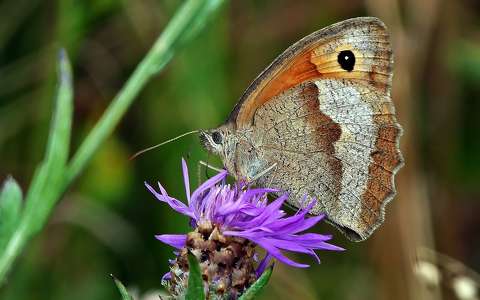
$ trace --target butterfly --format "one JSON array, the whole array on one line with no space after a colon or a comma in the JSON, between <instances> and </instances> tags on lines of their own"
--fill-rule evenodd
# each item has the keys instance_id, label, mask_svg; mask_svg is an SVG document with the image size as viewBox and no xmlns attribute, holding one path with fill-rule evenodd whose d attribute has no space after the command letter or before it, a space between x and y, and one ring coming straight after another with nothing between
<instances>
[{"instance_id":1,"label":"butterfly","mask_svg":"<svg viewBox=\"0 0 480 300\"><path fill-rule=\"evenodd\" d=\"M324 213L328 221L353 241L365 240L384 220L385 206L396 194L394 176L404 163L399 147L399 139L403 131L396 119L394 106L390 94L392 79L393 55L388 32L383 22L373 17L360 17L339 22L308 35L291 46L273 61L247 88L224 124L214 129L200 131L200 141L207 151L219 155L229 173L237 179L244 179L258 186L276 188L289 194L288 204L298 208L302 207L307 199L316 199L316 204L309 213L315 215Z\"/></svg>"}]
</instances>

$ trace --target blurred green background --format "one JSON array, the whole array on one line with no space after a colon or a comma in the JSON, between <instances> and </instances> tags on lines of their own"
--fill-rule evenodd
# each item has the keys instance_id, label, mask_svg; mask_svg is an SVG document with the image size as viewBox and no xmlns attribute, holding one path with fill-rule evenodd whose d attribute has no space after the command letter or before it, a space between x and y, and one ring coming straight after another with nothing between
<instances>
[{"instance_id":1,"label":"blurred green background","mask_svg":"<svg viewBox=\"0 0 480 300\"><path fill-rule=\"evenodd\" d=\"M88 169L65 195L44 231L31 242L16 264L6 284L0 288L0 299L120 299L109 274L114 274L145 299L158 299L155 291L161 289L160 278L168 269L167 259L172 257L172 249L155 240L154 233L186 233L188 221L154 199L144 188L143 181L161 181L172 195L184 198L180 167L181 157L187 158L193 179L197 178L197 161L208 160L196 137L191 136L129 161L129 156L141 149L193 129L216 127L224 120L247 85L283 50L302 37L329 24L351 17L373 15L381 18L390 29L396 57L393 96L405 133L401 142L406 164L397 177L399 196L388 206L385 224L366 242L353 244L324 223L315 230L335 233L334 243L349 250L343 253L320 253L322 264L316 265L308 257L295 258L313 264L308 270L295 270L278 264L263 299L456 299L451 277L429 285L415 270L415 263L428 248L471 267L462 271L474 277L480 268L480 73L480 2L472 0L395 1L391 0L279 1L232 0L226 3L205 30L174 58L165 71L148 84L112 136L95 157ZM181 2L153 0L121 1L110 0L78 1L1 0L0 8L0 181L12 174L26 191L36 165L43 156L54 96L56 55L60 46L66 48L72 61L74 72L75 104L72 149L76 148L154 41ZM210 163L220 166L219 160L209 157Z\"/></svg>"}]
</instances>

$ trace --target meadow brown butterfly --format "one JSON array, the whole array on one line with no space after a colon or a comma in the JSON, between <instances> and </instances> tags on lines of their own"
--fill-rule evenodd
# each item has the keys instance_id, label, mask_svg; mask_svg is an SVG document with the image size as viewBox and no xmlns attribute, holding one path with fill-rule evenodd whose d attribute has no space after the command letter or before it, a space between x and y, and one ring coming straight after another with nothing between
<instances>
[{"instance_id":1,"label":"meadow brown butterfly","mask_svg":"<svg viewBox=\"0 0 480 300\"><path fill-rule=\"evenodd\" d=\"M310 214L325 213L329 222L342 231L351 240L360 241L366 239L383 222L385 206L395 195L394 176L404 162L399 149L399 140L402 130L395 117L395 110L390 94L392 75L393 56L389 35L383 22L374 17L361 17L347 20L334 24L311 34L294 44L272 62L248 87L224 124L215 129L200 131L200 140L207 150L220 156L229 173L237 179L246 179L258 186L277 188L290 194L288 203L297 208L303 205L305 197L318 199Z\"/></svg>"}]
</instances>

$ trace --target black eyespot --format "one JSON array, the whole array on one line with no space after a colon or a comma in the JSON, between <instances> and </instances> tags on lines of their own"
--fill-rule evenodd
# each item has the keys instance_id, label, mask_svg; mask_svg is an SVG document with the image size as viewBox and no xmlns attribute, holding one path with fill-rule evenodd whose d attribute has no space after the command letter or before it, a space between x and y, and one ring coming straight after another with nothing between
<instances>
[{"instance_id":1,"label":"black eyespot","mask_svg":"<svg viewBox=\"0 0 480 300\"><path fill-rule=\"evenodd\" d=\"M221 144L222 142L222 134L221 136L220 132L216 131L212 133L212 137L213 141L217 144Z\"/></svg>"},{"instance_id":2,"label":"black eyespot","mask_svg":"<svg viewBox=\"0 0 480 300\"><path fill-rule=\"evenodd\" d=\"M338 58L337 58L339 65L340 63L341 68L345 70L350 72L351 71L354 69L355 61L355 56L352 51L348 50L343 50L338 54Z\"/></svg>"}]
</instances>

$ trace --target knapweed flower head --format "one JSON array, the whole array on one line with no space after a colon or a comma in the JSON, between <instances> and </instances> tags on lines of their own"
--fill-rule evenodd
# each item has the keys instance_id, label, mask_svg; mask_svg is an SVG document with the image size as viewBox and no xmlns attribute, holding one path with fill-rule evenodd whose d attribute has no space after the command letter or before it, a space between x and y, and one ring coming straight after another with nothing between
<instances>
[{"instance_id":1,"label":"knapweed flower head","mask_svg":"<svg viewBox=\"0 0 480 300\"><path fill-rule=\"evenodd\" d=\"M286 193L269 203L267 197L268 193L278 193L278 190L269 188L251 188L243 182L238 182L232 185L226 183L227 171L222 171L206 181L191 193L187 166L184 160L182 160L183 173L187 204L168 195L163 186L158 182L159 191L146 183L147 187L157 199L168 204L176 211L189 217L194 231L187 234L164 234L155 236L161 241L178 249L176 259L171 261L171 271L164 276L164 280L174 295L181 295L186 278L183 272L188 271L187 252L190 251L196 256L200 263L207 293L230 292L228 298L235 298L258 277L273 258L292 267L308 267L308 265L296 262L284 255L284 251L301 253L310 255L320 262L315 250L330 250L339 251L344 249L328 243L332 236L304 232L323 219L324 215L307 217L307 213L316 202L312 201L289 217L281 208L288 197ZM255 251L256 246L263 248L266 254L260 261Z\"/></svg>"}]
</instances>

